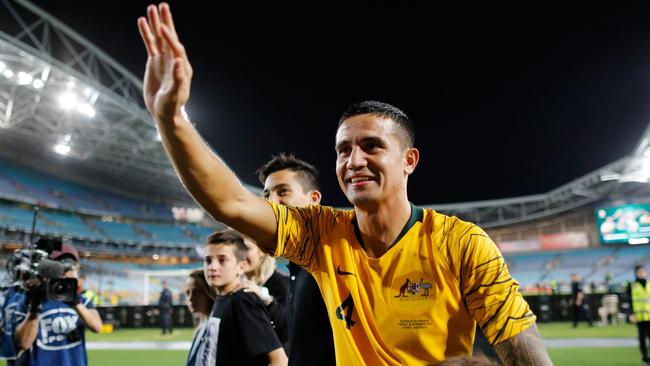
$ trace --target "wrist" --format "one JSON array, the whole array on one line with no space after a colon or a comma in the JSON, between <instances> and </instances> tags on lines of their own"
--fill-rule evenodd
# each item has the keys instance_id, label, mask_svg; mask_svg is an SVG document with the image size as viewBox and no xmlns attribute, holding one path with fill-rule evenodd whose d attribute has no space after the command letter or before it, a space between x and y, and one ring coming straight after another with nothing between
<instances>
[{"instance_id":1,"label":"wrist","mask_svg":"<svg viewBox=\"0 0 650 366\"><path fill-rule=\"evenodd\" d=\"M41 312L41 305L39 302L38 304L30 303L29 307L28 308L28 313L37 315L38 314Z\"/></svg>"}]
</instances>

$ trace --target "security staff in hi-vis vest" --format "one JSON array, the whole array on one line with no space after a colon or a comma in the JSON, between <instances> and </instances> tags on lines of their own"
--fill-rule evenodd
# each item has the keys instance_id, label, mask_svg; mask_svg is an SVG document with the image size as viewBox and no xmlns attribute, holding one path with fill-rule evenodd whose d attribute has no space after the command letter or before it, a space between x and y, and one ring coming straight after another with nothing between
<instances>
[{"instance_id":1,"label":"security staff in hi-vis vest","mask_svg":"<svg viewBox=\"0 0 650 366\"><path fill-rule=\"evenodd\" d=\"M650 366L650 359L647 352L646 339L650 338L650 287L647 282L647 274L646 269L643 265L635 265L635 281L628 286L631 302L631 310L630 321L637 324L638 331L639 343L643 361L646 366Z\"/></svg>"}]
</instances>

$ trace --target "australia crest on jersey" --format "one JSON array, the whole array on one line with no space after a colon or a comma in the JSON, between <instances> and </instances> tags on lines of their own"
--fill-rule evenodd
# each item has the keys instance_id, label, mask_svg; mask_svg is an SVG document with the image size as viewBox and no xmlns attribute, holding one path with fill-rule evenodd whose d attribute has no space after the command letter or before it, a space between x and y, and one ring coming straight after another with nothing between
<instances>
[{"instance_id":1,"label":"australia crest on jersey","mask_svg":"<svg viewBox=\"0 0 650 366\"><path fill-rule=\"evenodd\" d=\"M391 303L399 310L416 313L429 310L430 308L434 293L434 281L426 274L419 272L412 272L405 275L395 277L391 287L392 292Z\"/></svg>"}]
</instances>

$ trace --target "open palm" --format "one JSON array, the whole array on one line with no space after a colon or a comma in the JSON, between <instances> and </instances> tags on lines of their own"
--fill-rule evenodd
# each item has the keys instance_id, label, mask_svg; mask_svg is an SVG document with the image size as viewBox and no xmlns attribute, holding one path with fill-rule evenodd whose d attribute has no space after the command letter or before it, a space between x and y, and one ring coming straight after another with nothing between
<instances>
[{"instance_id":1,"label":"open palm","mask_svg":"<svg viewBox=\"0 0 650 366\"><path fill-rule=\"evenodd\" d=\"M156 119L166 121L179 114L182 106L186 103L189 97L192 73L192 69L183 46L179 41L168 5L164 3L157 7L152 5L148 7L148 19L142 18L138 19L138 26L148 54L144 80L144 96L146 107Z\"/></svg>"}]
</instances>

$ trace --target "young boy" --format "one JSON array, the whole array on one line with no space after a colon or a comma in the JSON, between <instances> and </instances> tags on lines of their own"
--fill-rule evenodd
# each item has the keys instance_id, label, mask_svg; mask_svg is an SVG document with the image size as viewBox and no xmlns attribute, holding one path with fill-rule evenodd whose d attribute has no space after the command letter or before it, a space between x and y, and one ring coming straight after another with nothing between
<instances>
[{"instance_id":1,"label":"young boy","mask_svg":"<svg viewBox=\"0 0 650 366\"><path fill-rule=\"evenodd\" d=\"M256 295L242 291L244 284L241 279L247 268L246 255L247 249L242 235L232 229L214 233L209 237L206 245L204 263L204 274L209 285L216 290L218 295L209 321L212 326L206 332L206 342L216 344L216 356L206 354L204 358L216 357L216 365L259 365L286 366L288 361L285 353L268 316L265 305ZM208 346L206 350L214 349Z\"/></svg>"}]
</instances>

